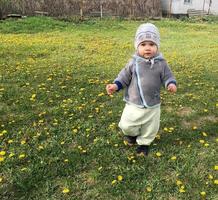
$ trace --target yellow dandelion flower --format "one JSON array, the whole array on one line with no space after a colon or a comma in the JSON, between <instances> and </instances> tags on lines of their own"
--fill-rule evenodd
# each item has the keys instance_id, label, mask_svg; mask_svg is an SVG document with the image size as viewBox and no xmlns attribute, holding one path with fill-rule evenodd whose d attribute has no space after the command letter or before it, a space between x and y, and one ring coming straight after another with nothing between
<instances>
[{"instance_id":1,"label":"yellow dandelion flower","mask_svg":"<svg viewBox=\"0 0 218 200\"><path fill-rule=\"evenodd\" d=\"M6 159L5 158L0 156L0 162L2 162Z\"/></svg>"},{"instance_id":2,"label":"yellow dandelion flower","mask_svg":"<svg viewBox=\"0 0 218 200\"><path fill-rule=\"evenodd\" d=\"M3 178L1 176L0 179L0 183L3 182Z\"/></svg>"},{"instance_id":3,"label":"yellow dandelion flower","mask_svg":"<svg viewBox=\"0 0 218 200\"><path fill-rule=\"evenodd\" d=\"M70 161L67 159L64 160L65 164L66 163Z\"/></svg>"},{"instance_id":4,"label":"yellow dandelion flower","mask_svg":"<svg viewBox=\"0 0 218 200\"><path fill-rule=\"evenodd\" d=\"M124 140L123 142L126 147L128 144L128 142Z\"/></svg>"},{"instance_id":5,"label":"yellow dandelion flower","mask_svg":"<svg viewBox=\"0 0 218 200\"><path fill-rule=\"evenodd\" d=\"M103 93L101 93L97 95L100 97L106 95Z\"/></svg>"},{"instance_id":6,"label":"yellow dandelion flower","mask_svg":"<svg viewBox=\"0 0 218 200\"><path fill-rule=\"evenodd\" d=\"M72 131L73 133L77 133L78 131L78 129L73 129Z\"/></svg>"},{"instance_id":7,"label":"yellow dandelion flower","mask_svg":"<svg viewBox=\"0 0 218 200\"><path fill-rule=\"evenodd\" d=\"M19 157L19 159L21 159L25 158L25 154L20 154Z\"/></svg>"},{"instance_id":8,"label":"yellow dandelion flower","mask_svg":"<svg viewBox=\"0 0 218 200\"><path fill-rule=\"evenodd\" d=\"M174 127L170 127L169 130L174 131Z\"/></svg>"},{"instance_id":9,"label":"yellow dandelion flower","mask_svg":"<svg viewBox=\"0 0 218 200\"><path fill-rule=\"evenodd\" d=\"M44 149L45 148L41 145L39 145L38 148L40 150Z\"/></svg>"},{"instance_id":10,"label":"yellow dandelion flower","mask_svg":"<svg viewBox=\"0 0 218 200\"><path fill-rule=\"evenodd\" d=\"M146 186L146 191L149 192L153 191L152 190L152 189L149 185L147 188Z\"/></svg>"},{"instance_id":11,"label":"yellow dandelion flower","mask_svg":"<svg viewBox=\"0 0 218 200\"><path fill-rule=\"evenodd\" d=\"M215 165L214 168L214 170L218 170L218 165Z\"/></svg>"},{"instance_id":12,"label":"yellow dandelion flower","mask_svg":"<svg viewBox=\"0 0 218 200\"><path fill-rule=\"evenodd\" d=\"M205 143L204 146L207 147L210 145L207 143Z\"/></svg>"},{"instance_id":13,"label":"yellow dandelion flower","mask_svg":"<svg viewBox=\"0 0 218 200\"><path fill-rule=\"evenodd\" d=\"M161 157L163 155L159 152L157 152L156 155L157 157Z\"/></svg>"},{"instance_id":14,"label":"yellow dandelion flower","mask_svg":"<svg viewBox=\"0 0 218 200\"><path fill-rule=\"evenodd\" d=\"M96 113L98 113L100 109L98 107L96 108L95 109Z\"/></svg>"},{"instance_id":15,"label":"yellow dandelion flower","mask_svg":"<svg viewBox=\"0 0 218 200\"><path fill-rule=\"evenodd\" d=\"M87 150L83 149L82 152L83 153L87 153Z\"/></svg>"},{"instance_id":16,"label":"yellow dandelion flower","mask_svg":"<svg viewBox=\"0 0 218 200\"><path fill-rule=\"evenodd\" d=\"M166 126L163 130L167 132L168 132L168 128Z\"/></svg>"},{"instance_id":17,"label":"yellow dandelion flower","mask_svg":"<svg viewBox=\"0 0 218 200\"><path fill-rule=\"evenodd\" d=\"M45 121L42 119L38 121L38 124L41 124Z\"/></svg>"},{"instance_id":18,"label":"yellow dandelion flower","mask_svg":"<svg viewBox=\"0 0 218 200\"><path fill-rule=\"evenodd\" d=\"M213 176L212 175L208 175L208 178L212 180L213 178Z\"/></svg>"},{"instance_id":19,"label":"yellow dandelion flower","mask_svg":"<svg viewBox=\"0 0 218 200\"><path fill-rule=\"evenodd\" d=\"M11 138L9 141L8 139L8 144L14 143L13 142L13 140Z\"/></svg>"},{"instance_id":20,"label":"yellow dandelion flower","mask_svg":"<svg viewBox=\"0 0 218 200\"><path fill-rule=\"evenodd\" d=\"M158 133L155 138L159 140L161 137Z\"/></svg>"},{"instance_id":21,"label":"yellow dandelion flower","mask_svg":"<svg viewBox=\"0 0 218 200\"><path fill-rule=\"evenodd\" d=\"M214 184L217 185L218 185L218 179L216 180L214 180Z\"/></svg>"},{"instance_id":22,"label":"yellow dandelion flower","mask_svg":"<svg viewBox=\"0 0 218 200\"><path fill-rule=\"evenodd\" d=\"M113 180L111 183L112 185L116 184L117 180Z\"/></svg>"},{"instance_id":23,"label":"yellow dandelion flower","mask_svg":"<svg viewBox=\"0 0 218 200\"><path fill-rule=\"evenodd\" d=\"M192 128L193 130L197 130L197 126L193 126Z\"/></svg>"},{"instance_id":24,"label":"yellow dandelion flower","mask_svg":"<svg viewBox=\"0 0 218 200\"><path fill-rule=\"evenodd\" d=\"M30 99L31 101L35 101L36 95L37 94L33 94Z\"/></svg>"},{"instance_id":25,"label":"yellow dandelion flower","mask_svg":"<svg viewBox=\"0 0 218 200\"><path fill-rule=\"evenodd\" d=\"M199 140L200 143L203 144L206 142L203 140Z\"/></svg>"},{"instance_id":26,"label":"yellow dandelion flower","mask_svg":"<svg viewBox=\"0 0 218 200\"><path fill-rule=\"evenodd\" d=\"M185 190L181 188L179 190L180 193L185 193Z\"/></svg>"},{"instance_id":27,"label":"yellow dandelion flower","mask_svg":"<svg viewBox=\"0 0 218 200\"><path fill-rule=\"evenodd\" d=\"M80 88L80 91L84 91L86 89L84 88Z\"/></svg>"},{"instance_id":28,"label":"yellow dandelion flower","mask_svg":"<svg viewBox=\"0 0 218 200\"><path fill-rule=\"evenodd\" d=\"M21 142L21 146L22 145L26 144L26 140L22 140Z\"/></svg>"},{"instance_id":29,"label":"yellow dandelion flower","mask_svg":"<svg viewBox=\"0 0 218 200\"><path fill-rule=\"evenodd\" d=\"M202 195L200 196L205 196L207 194L205 193L207 192L203 191L199 193Z\"/></svg>"},{"instance_id":30,"label":"yellow dandelion flower","mask_svg":"<svg viewBox=\"0 0 218 200\"><path fill-rule=\"evenodd\" d=\"M14 153L10 153L9 156L9 158L13 157L15 154Z\"/></svg>"},{"instance_id":31,"label":"yellow dandelion flower","mask_svg":"<svg viewBox=\"0 0 218 200\"><path fill-rule=\"evenodd\" d=\"M71 191L67 188L64 188L62 191L62 193L66 194L70 192Z\"/></svg>"},{"instance_id":32,"label":"yellow dandelion flower","mask_svg":"<svg viewBox=\"0 0 218 200\"><path fill-rule=\"evenodd\" d=\"M178 158L176 156L172 156L171 159L172 160L176 160Z\"/></svg>"},{"instance_id":33,"label":"yellow dandelion flower","mask_svg":"<svg viewBox=\"0 0 218 200\"><path fill-rule=\"evenodd\" d=\"M134 156L131 155L131 156L126 157L129 159L127 160L131 160L130 161L134 159Z\"/></svg>"},{"instance_id":34,"label":"yellow dandelion flower","mask_svg":"<svg viewBox=\"0 0 218 200\"><path fill-rule=\"evenodd\" d=\"M177 186L182 185L182 181L178 180L176 182Z\"/></svg>"},{"instance_id":35,"label":"yellow dandelion flower","mask_svg":"<svg viewBox=\"0 0 218 200\"><path fill-rule=\"evenodd\" d=\"M120 175L117 177L118 181L122 181L123 179L124 178Z\"/></svg>"},{"instance_id":36,"label":"yellow dandelion flower","mask_svg":"<svg viewBox=\"0 0 218 200\"><path fill-rule=\"evenodd\" d=\"M0 136L2 136L8 132L5 130L3 130L0 134ZM4 126L3 124L2 127Z\"/></svg>"},{"instance_id":37,"label":"yellow dandelion flower","mask_svg":"<svg viewBox=\"0 0 218 200\"><path fill-rule=\"evenodd\" d=\"M0 156L3 156L7 153L5 151L0 151Z\"/></svg>"},{"instance_id":38,"label":"yellow dandelion flower","mask_svg":"<svg viewBox=\"0 0 218 200\"><path fill-rule=\"evenodd\" d=\"M202 131L202 135L205 137L209 136L206 134L208 133L203 132Z\"/></svg>"}]
</instances>

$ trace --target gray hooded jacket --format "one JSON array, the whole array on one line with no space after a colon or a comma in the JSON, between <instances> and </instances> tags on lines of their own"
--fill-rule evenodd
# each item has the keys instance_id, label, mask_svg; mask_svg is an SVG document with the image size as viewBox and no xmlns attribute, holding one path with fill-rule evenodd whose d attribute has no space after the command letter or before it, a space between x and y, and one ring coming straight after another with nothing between
<instances>
[{"instance_id":1,"label":"gray hooded jacket","mask_svg":"<svg viewBox=\"0 0 218 200\"><path fill-rule=\"evenodd\" d=\"M176 84L176 81L170 69L162 55L158 54L157 56L150 60L145 59L136 55L134 55L127 65L121 71L118 76L113 82L118 85L118 90L125 88L124 102L125 101L129 103L134 104L138 107L145 108L149 108L156 107L160 105L160 92L161 86L167 87L171 83Z\"/></svg>"}]
</instances>

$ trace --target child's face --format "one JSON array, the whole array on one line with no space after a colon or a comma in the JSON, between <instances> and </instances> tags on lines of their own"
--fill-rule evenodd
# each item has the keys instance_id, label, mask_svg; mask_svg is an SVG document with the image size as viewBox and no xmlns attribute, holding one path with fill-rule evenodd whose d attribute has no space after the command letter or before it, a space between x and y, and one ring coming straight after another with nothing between
<instances>
[{"instance_id":1,"label":"child's face","mask_svg":"<svg viewBox=\"0 0 218 200\"><path fill-rule=\"evenodd\" d=\"M151 41L145 41L141 43L140 43L138 47L138 52L140 56L145 58L147 59L151 58L155 56L158 50L157 46Z\"/></svg>"}]
</instances>

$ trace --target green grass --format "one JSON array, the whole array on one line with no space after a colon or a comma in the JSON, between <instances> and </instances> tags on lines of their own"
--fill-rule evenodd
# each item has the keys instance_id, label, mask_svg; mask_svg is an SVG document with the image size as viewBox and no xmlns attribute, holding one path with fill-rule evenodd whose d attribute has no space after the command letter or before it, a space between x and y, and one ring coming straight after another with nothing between
<instances>
[{"instance_id":1,"label":"green grass","mask_svg":"<svg viewBox=\"0 0 218 200\"><path fill-rule=\"evenodd\" d=\"M144 21L100 20L90 20L79 23L58 21L50 18L27 18L22 20L1 21L0 26L0 115L0 196L2 200L11 199L73 199L77 200L94 199L171 200L204 199L213 200L218 198L218 193L216 181L218 177L215 168L218 164L217 157L218 90L217 86L218 78L217 58L218 46L218 23L198 22L192 23L187 21L169 20L153 21L160 28L161 36L161 50L168 61L178 81L178 91L176 95L171 95L162 90L162 106L161 125L158 138L152 143L150 155L146 158L140 158L135 155L135 148L125 146L123 142L123 135L117 126L124 106L121 92L112 97L106 96L105 85L113 80L119 71L126 63L134 51L133 46L133 40L136 28ZM67 194L62 193L64 188L70 189ZM206 192L205 198L199 193ZM118 176L122 176L122 181L118 181ZM156 156L157 151L161 153L160 157ZM172 156L176 156L176 160L172 160Z\"/></svg>"}]
</instances>

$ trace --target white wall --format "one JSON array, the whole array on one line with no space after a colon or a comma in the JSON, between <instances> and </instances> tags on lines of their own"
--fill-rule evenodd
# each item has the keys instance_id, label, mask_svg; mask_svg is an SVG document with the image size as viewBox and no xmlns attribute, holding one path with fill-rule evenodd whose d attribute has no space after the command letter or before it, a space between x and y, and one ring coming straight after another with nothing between
<instances>
[{"instance_id":1,"label":"white wall","mask_svg":"<svg viewBox=\"0 0 218 200\"><path fill-rule=\"evenodd\" d=\"M203 10L203 8L204 0L192 0L192 3L184 3L184 0L172 0L172 5L171 12L173 14L187 14L187 11L188 9ZM171 0L161 0L161 2L162 10L165 12L169 12L170 6L170 2ZM218 0L212 0L211 13L216 14L218 14ZM207 12L209 8L209 4L210 0L205 0L204 10Z\"/></svg>"},{"instance_id":2,"label":"white wall","mask_svg":"<svg viewBox=\"0 0 218 200\"><path fill-rule=\"evenodd\" d=\"M218 15L218 0L212 0L212 4L210 9L210 13L215 14L213 15Z\"/></svg>"},{"instance_id":3,"label":"white wall","mask_svg":"<svg viewBox=\"0 0 218 200\"><path fill-rule=\"evenodd\" d=\"M192 0L192 3L184 3L184 0L172 0L173 4L172 2L172 10L173 14L186 14L188 9L203 10L203 8L204 7L205 12L206 11L208 11L209 5L209 0L205 0L205 5L203 6L204 2L204 0Z\"/></svg>"}]
</instances>

